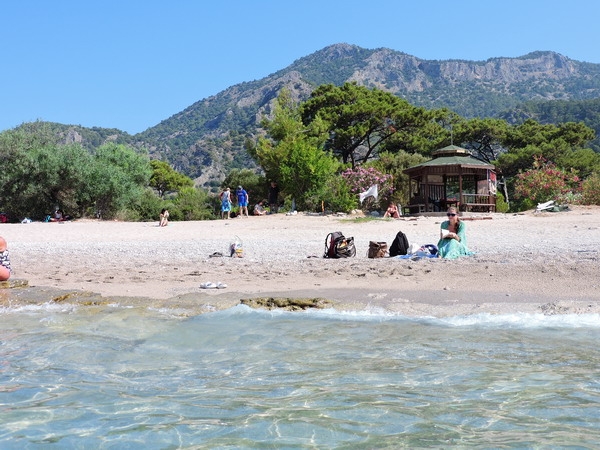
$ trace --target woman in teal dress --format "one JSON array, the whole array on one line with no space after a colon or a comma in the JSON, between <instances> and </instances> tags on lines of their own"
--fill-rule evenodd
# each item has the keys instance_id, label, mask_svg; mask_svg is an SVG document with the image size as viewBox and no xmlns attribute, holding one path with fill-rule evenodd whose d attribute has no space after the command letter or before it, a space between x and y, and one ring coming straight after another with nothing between
<instances>
[{"instance_id":1,"label":"woman in teal dress","mask_svg":"<svg viewBox=\"0 0 600 450\"><path fill-rule=\"evenodd\" d=\"M448 220L441 223L440 238L438 245L438 253L439 257L449 259L455 259L462 256L468 256L474 254L467 248L466 229L466 224L459 219L457 209L454 207L450 207L447 212Z\"/></svg>"}]
</instances>

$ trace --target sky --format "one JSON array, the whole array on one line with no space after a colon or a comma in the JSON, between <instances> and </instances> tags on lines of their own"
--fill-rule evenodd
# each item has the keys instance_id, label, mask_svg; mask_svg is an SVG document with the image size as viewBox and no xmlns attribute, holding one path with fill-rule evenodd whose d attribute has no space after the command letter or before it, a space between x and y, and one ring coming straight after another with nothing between
<instances>
[{"instance_id":1,"label":"sky","mask_svg":"<svg viewBox=\"0 0 600 450\"><path fill-rule=\"evenodd\" d=\"M260 79L286 67L296 60L336 43L348 43L369 49L388 48L424 59L442 60L455 59L481 61L497 57L518 57L537 50L554 51L574 60L600 64L598 26L600 0L432 0L421 2L413 0L345 1L224 0L20 0L3 2L0 12L0 132L27 122L39 120L89 127L116 128L134 135L156 125L198 101L216 94L236 84Z\"/></svg>"}]
</instances>

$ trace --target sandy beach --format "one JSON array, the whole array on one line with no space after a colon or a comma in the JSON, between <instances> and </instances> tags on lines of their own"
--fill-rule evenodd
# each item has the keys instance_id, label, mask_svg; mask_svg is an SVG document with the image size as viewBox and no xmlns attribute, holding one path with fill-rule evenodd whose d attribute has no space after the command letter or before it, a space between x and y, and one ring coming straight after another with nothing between
<instances>
[{"instance_id":1,"label":"sandy beach","mask_svg":"<svg viewBox=\"0 0 600 450\"><path fill-rule=\"evenodd\" d=\"M468 245L476 255L454 261L427 258L412 260L393 258L369 259L367 253L369 241L385 241L390 245L397 232L402 230L413 244L437 243L442 216L363 220L351 215L279 215L196 222L173 222L162 228L153 223L104 222L89 220L58 223L2 224L0 233L8 242L13 269L12 284L26 281L29 287L0 289L0 304L13 306L33 302L117 303L135 306L165 307L191 314L232 307L244 299L260 297L323 298L338 310L369 310L414 316L441 316L487 313L495 314L517 312L550 314L567 313L600 313L599 265L600 231L600 208L572 206L568 211L512 214L470 214L463 216L467 226ZM334 260L322 258L326 234L338 230L355 239L357 254L355 258ZM229 246L236 236L243 242L244 258L229 258ZM201 289L201 283L220 282L228 286L223 289Z\"/></svg>"}]
</instances>

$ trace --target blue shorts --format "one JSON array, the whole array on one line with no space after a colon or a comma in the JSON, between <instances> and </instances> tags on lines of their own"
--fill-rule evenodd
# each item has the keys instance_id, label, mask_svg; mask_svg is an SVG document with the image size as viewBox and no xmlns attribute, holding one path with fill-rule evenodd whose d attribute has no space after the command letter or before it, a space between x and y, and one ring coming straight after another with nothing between
<instances>
[{"instance_id":1,"label":"blue shorts","mask_svg":"<svg viewBox=\"0 0 600 450\"><path fill-rule=\"evenodd\" d=\"M248 202L244 200L245 201L238 201L239 208L240 207L246 207L248 206Z\"/></svg>"}]
</instances>

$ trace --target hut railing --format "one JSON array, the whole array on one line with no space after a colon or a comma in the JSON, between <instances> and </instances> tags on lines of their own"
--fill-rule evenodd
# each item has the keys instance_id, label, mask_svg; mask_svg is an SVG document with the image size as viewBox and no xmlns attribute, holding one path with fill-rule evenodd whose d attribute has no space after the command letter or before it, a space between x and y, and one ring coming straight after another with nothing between
<instances>
[{"instance_id":1,"label":"hut railing","mask_svg":"<svg viewBox=\"0 0 600 450\"><path fill-rule=\"evenodd\" d=\"M495 196L487 194L463 194L461 199L460 206L462 210L466 211L491 212L495 212Z\"/></svg>"}]
</instances>

